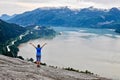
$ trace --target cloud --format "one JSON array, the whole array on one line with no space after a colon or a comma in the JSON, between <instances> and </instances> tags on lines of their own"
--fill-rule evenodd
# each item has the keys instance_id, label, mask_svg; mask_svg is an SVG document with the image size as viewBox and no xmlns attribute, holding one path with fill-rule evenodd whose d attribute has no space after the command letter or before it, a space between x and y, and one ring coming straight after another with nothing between
<instances>
[{"instance_id":1,"label":"cloud","mask_svg":"<svg viewBox=\"0 0 120 80\"><path fill-rule=\"evenodd\" d=\"M120 5L120 0L38 0L40 1L36 0L22 0L17 4L25 7L31 7L29 8L33 7L37 8L35 7L55 7L64 6L68 6L72 8L81 8L93 6L97 8L104 8L119 7ZM107 6L106 4L107 2Z\"/></svg>"},{"instance_id":2,"label":"cloud","mask_svg":"<svg viewBox=\"0 0 120 80\"><path fill-rule=\"evenodd\" d=\"M51 2L53 0L19 0L19 2L28 2L33 3L36 2L34 3L38 2L42 3Z\"/></svg>"},{"instance_id":3,"label":"cloud","mask_svg":"<svg viewBox=\"0 0 120 80\"><path fill-rule=\"evenodd\" d=\"M69 6L71 8L81 8L93 6L97 8L107 8L116 7L120 7L120 0L0 0L0 14L6 13L9 14L20 13L25 11L34 9L40 7L54 7Z\"/></svg>"}]
</instances>

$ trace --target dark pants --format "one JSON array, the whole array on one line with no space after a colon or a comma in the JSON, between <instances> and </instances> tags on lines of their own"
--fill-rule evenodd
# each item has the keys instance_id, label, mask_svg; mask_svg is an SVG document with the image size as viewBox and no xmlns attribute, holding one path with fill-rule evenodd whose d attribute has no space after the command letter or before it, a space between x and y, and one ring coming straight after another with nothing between
<instances>
[{"instance_id":1,"label":"dark pants","mask_svg":"<svg viewBox=\"0 0 120 80\"><path fill-rule=\"evenodd\" d=\"M41 55L36 55L36 61L41 61Z\"/></svg>"}]
</instances>

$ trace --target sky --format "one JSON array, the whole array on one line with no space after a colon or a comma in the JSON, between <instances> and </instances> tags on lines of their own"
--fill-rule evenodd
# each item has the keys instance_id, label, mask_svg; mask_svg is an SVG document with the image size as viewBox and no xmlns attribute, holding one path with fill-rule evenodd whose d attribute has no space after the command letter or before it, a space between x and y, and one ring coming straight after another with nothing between
<instances>
[{"instance_id":1,"label":"sky","mask_svg":"<svg viewBox=\"0 0 120 80\"><path fill-rule=\"evenodd\" d=\"M32 10L37 8L44 7L62 7L67 6L73 9L76 8L74 9L89 7L94 6L96 8L104 8L106 9L114 7L120 7L120 0L0 0L0 15L5 14L6 14L10 15L23 13L23 12Z\"/></svg>"}]
</instances>

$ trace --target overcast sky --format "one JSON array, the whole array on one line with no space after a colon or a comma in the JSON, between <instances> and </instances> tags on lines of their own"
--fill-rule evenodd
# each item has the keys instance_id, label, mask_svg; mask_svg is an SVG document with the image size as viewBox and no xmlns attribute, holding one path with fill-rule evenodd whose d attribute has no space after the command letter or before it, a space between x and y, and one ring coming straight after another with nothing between
<instances>
[{"instance_id":1,"label":"overcast sky","mask_svg":"<svg viewBox=\"0 0 120 80\"><path fill-rule=\"evenodd\" d=\"M97 8L107 8L116 7L120 7L120 0L0 0L0 15L3 14L7 14L11 15L21 13L27 11L32 10L36 8L43 7L54 7L69 6L71 8L81 8L93 6Z\"/></svg>"}]
</instances>

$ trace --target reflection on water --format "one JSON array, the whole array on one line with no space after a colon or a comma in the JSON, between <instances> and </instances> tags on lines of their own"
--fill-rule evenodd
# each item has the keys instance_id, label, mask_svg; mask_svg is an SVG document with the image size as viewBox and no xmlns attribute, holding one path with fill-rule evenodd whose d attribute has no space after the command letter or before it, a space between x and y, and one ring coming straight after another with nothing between
<instances>
[{"instance_id":1,"label":"reflection on water","mask_svg":"<svg viewBox=\"0 0 120 80\"><path fill-rule=\"evenodd\" d=\"M56 31L62 32L62 35L59 35L52 40L36 39L38 40L28 41L37 45L38 43L42 44L45 42L49 43L43 48L42 52L42 61L50 65L53 65L63 67L72 67L81 70L89 70L92 72L100 75L103 76L116 79L120 79L120 40L120 36L114 32L110 30L100 29L93 29L69 28L61 28L59 27L54 29L58 30ZM33 47L27 43L23 43L25 44L21 44L19 47L20 50L19 55L21 55L25 58L31 58L31 57L35 59L35 51L34 47Z\"/></svg>"}]
</instances>

